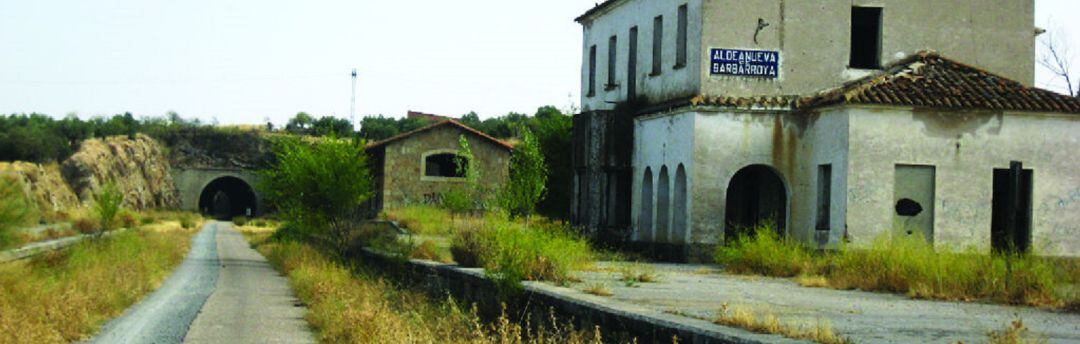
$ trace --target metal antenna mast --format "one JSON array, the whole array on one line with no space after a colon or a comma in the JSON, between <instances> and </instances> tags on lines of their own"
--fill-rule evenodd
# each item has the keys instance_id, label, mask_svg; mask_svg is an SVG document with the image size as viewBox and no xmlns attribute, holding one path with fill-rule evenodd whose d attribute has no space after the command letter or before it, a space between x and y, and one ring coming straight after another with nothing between
<instances>
[{"instance_id":1,"label":"metal antenna mast","mask_svg":"<svg viewBox=\"0 0 1080 344\"><path fill-rule=\"evenodd\" d=\"M351 72L352 84L351 102L350 115L350 119L352 123L354 130L359 131L360 127L358 129L355 115L356 105L356 89L357 71L354 67Z\"/></svg>"}]
</instances>

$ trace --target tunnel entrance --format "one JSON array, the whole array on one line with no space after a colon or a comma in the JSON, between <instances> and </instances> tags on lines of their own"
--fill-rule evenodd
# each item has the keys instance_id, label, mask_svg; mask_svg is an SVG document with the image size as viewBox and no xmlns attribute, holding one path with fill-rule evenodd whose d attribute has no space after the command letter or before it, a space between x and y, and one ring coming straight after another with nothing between
<instances>
[{"instance_id":1,"label":"tunnel entrance","mask_svg":"<svg viewBox=\"0 0 1080 344\"><path fill-rule=\"evenodd\" d=\"M764 165L752 165L739 170L733 177L729 183L726 195L725 230L725 238L733 239L740 235L752 234L753 228L758 225L769 224L781 236L785 233L787 197L785 187L782 179L771 167Z\"/></svg>"},{"instance_id":2,"label":"tunnel entrance","mask_svg":"<svg viewBox=\"0 0 1080 344\"><path fill-rule=\"evenodd\" d=\"M257 208L256 199L254 191L248 183L236 177L220 177L209 183L201 192L199 202L199 209L203 214L219 219L230 219L236 216L251 216L256 214Z\"/></svg>"}]
</instances>

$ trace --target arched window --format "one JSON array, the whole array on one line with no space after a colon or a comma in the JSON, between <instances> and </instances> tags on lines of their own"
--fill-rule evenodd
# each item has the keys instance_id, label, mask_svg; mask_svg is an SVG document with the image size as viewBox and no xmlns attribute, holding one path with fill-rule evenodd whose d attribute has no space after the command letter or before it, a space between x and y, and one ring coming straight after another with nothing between
<instances>
[{"instance_id":1,"label":"arched window","mask_svg":"<svg viewBox=\"0 0 1080 344\"><path fill-rule=\"evenodd\" d=\"M670 235L670 201L671 197L670 190L670 181L668 169L666 165L661 167L661 171L659 175L656 187L657 192L656 196L657 200L656 221L656 242L668 242Z\"/></svg>"},{"instance_id":2,"label":"arched window","mask_svg":"<svg viewBox=\"0 0 1080 344\"><path fill-rule=\"evenodd\" d=\"M682 243L686 242L688 217L687 210L687 181L686 172L684 167L681 163L677 168L674 187L672 219L672 231L673 235L672 240L673 243Z\"/></svg>"},{"instance_id":3,"label":"arched window","mask_svg":"<svg viewBox=\"0 0 1080 344\"><path fill-rule=\"evenodd\" d=\"M639 215L638 230L638 239L642 241L652 241L653 238L652 233L653 213L654 209L653 204L653 180L651 168L647 167L643 179L641 195L641 206Z\"/></svg>"},{"instance_id":4,"label":"arched window","mask_svg":"<svg viewBox=\"0 0 1080 344\"><path fill-rule=\"evenodd\" d=\"M467 166L467 163L464 163L464 158L452 153L439 153L426 156L424 159L424 175L428 177L465 178L464 171L458 168L459 162L463 166Z\"/></svg>"}]
</instances>

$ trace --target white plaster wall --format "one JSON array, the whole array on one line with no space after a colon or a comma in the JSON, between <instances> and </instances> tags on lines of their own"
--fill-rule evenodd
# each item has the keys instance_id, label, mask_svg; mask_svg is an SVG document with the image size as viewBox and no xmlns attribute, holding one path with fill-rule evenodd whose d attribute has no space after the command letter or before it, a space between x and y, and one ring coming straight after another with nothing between
<instances>
[{"instance_id":1,"label":"white plaster wall","mask_svg":"<svg viewBox=\"0 0 1080 344\"><path fill-rule=\"evenodd\" d=\"M1034 59L1035 49L1033 0L705 0L702 9L704 24L700 54L701 94L734 96L804 94L842 85L845 81L867 75L865 71L849 69L851 10L852 5L882 7L881 63L885 64L920 50L935 50L950 58L987 69L1029 85L1034 83ZM710 75L709 48L728 48L781 51L781 78L773 80L752 78ZM754 38L759 17L771 25L760 31L756 44Z\"/></svg>"},{"instance_id":2,"label":"white plaster wall","mask_svg":"<svg viewBox=\"0 0 1080 344\"><path fill-rule=\"evenodd\" d=\"M716 112L699 111L694 130L694 159L696 168L691 173L696 180L692 195L693 243L716 244L723 242L727 188L732 178L741 168L757 164L771 166L784 181L788 199L786 231L788 235L808 243L814 242L817 194L817 165L829 163L833 164L832 230L826 234L827 243L835 244L841 238L846 209L842 198L846 172L847 116L842 113L802 114L798 115L782 112L725 110Z\"/></svg>"},{"instance_id":3,"label":"white plaster wall","mask_svg":"<svg viewBox=\"0 0 1080 344\"><path fill-rule=\"evenodd\" d=\"M638 119L635 122L635 151L633 157L632 218L632 240L638 240L643 237L638 228L638 220L641 216L642 188L646 167L651 167L654 189L654 198L660 196L657 195L659 176L662 167L666 165L668 169L671 194L674 194L675 177L678 166L682 164L687 174L687 214L670 213L672 219L678 216L688 217L694 202L692 195L695 189L693 150L694 144L693 131L697 115L693 112L679 112ZM694 222L692 218L688 218L686 237L683 242L688 242L693 235ZM652 233L646 237L656 238L655 231L659 226L655 224L656 216L653 217ZM671 224L662 227L671 230ZM654 199L653 203L654 207L659 203ZM672 208L676 201L671 201Z\"/></svg>"},{"instance_id":4,"label":"white plaster wall","mask_svg":"<svg viewBox=\"0 0 1080 344\"><path fill-rule=\"evenodd\" d=\"M653 101L696 96L700 83L700 74L697 66L701 65L700 55L694 52L701 51L701 0L627 0L593 20L582 23L584 32L581 75L581 102L583 111L598 110L610 110L615 106L611 103L627 100L627 71L629 51L629 31L633 26L638 26L637 94ZM678 6L688 5L687 66L682 68L674 68L676 60ZM653 20L658 15L663 15L662 61L660 74L652 76ZM609 38L613 35L617 37L616 89L604 90L607 79ZM590 48L593 44L597 46L596 81L596 94L588 97L589 56Z\"/></svg>"},{"instance_id":5,"label":"white plaster wall","mask_svg":"<svg viewBox=\"0 0 1080 344\"><path fill-rule=\"evenodd\" d=\"M1080 124L1080 116L1024 113L914 111L900 108L860 107L850 109L850 155L847 197L848 207L848 231L854 243L864 245L892 226L894 169L896 164L932 165L936 167L934 242L938 247L960 248L973 246L983 251L989 251L991 236L992 190L993 168L1008 168L1010 161L1019 161L1034 172L1032 243L1037 254L1057 256L1080 256Z\"/></svg>"}]
</instances>

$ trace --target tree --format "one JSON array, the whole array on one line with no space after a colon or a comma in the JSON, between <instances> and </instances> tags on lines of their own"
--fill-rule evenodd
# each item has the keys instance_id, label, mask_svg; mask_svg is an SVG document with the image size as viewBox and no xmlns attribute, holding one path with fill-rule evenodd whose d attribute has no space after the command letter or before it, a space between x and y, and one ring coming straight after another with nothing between
<instances>
[{"instance_id":1,"label":"tree","mask_svg":"<svg viewBox=\"0 0 1080 344\"><path fill-rule=\"evenodd\" d=\"M1038 40L1043 51L1041 52L1038 64L1054 75L1055 79L1060 79L1069 95L1075 97L1080 97L1080 85L1074 84L1075 77L1071 68L1071 63L1074 57L1070 51L1064 35L1060 33L1047 32Z\"/></svg>"},{"instance_id":2,"label":"tree","mask_svg":"<svg viewBox=\"0 0 1080 344\"><path fill-rule=\"evenodd\" d=\"M480 174L480 169L474 157L465 135L459 136L459 147L457 152L456 167L458 174L464 176L465 180L463 184L453 186L441 195L441 205L454 214L461 214L470 212L476 209L476 205L485 198L484 193L479 184Z\"/></svg>"},{"instance_id":3,"label":"tree","mask_svg":"<svg viewBox=\"0 0 1080 344\"><path fill-rule=\"evenodd\" d=\"M276 162L269 169L261 171L262 181L261 187L269 200L286 220L296 226L304 234L327 243L340 254L344 254L349 244L349 234L360 216L362 204L373 195L373 180L367 165L363 140L325 139L312 142L293 137L284 137L275 142Z\"/></svg>"},{"instance_id":4,"label":"tree","mask_svg":"<svg viewBox=\"0 0 1080 344\"><path fill-rule=\"evenodd\" d=\"M299 134L307 134L309 130L314 122L314 119L308 114L304 112L298 112L293 118L289 120L286 126L286 130L292 133Z\"/></svg>"},{"instance_id":5,"label":"tree","mask_svg":"<svg viewBox=\"0 0 1080 344\"><path fill-rule=\"evenodd\" d=\"M534 212L537 204L544 195L548 176L548 171L537 139L528 128L523 126L519 129L521 141L515 148L512 154L508 181L500 193L501 203L511 216L524 216L527 220Z\"/></svg>"},{"instance_id":6,"label":"tree","mask_svg":"<svg viewBox=\"0 0 1080 344\"><path fill-rule=\"evenodd\" d=\"M122 203L124 198L113 183L108 183L99 190L93 197L94 202L92 208L99 222L99 230L96 232L95 237L101 237L104 233L113 229L115 223L116 215L120 212Z\"/></svg>"}]
</instances>

